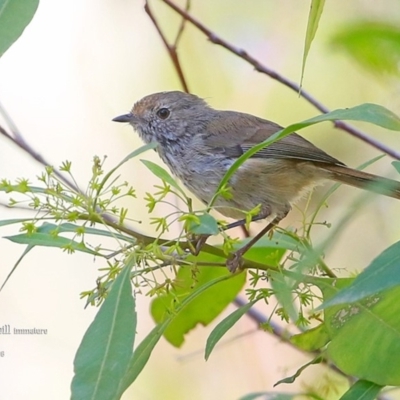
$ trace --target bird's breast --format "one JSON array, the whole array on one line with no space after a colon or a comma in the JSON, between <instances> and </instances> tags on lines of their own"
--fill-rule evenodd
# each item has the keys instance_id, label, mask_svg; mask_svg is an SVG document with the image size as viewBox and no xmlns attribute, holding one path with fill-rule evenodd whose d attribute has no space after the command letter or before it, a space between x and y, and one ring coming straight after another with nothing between
<instances>
[{"instance_id":1,"label":"bird's breast","mask_svg":"<svg viewBox=\"0 0 400 400\"><path fill-rule=\"evenodd\" d=\"M174 175L181 180L184 185L194 194L199 198L205 202L209 202L217 190L220 183L226 172L232 164L234 160L230 160L224 157L219 157L214 154L208 155L183 150L178 153L164 152L161 149L160 155L163 160L168 166Z\"/></svg>"}]
</instances>

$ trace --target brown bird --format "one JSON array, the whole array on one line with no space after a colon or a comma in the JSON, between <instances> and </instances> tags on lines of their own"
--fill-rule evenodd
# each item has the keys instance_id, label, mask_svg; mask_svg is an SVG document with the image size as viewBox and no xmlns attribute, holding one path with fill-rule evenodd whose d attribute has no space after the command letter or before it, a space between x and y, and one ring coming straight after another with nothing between
<instances>
[{"instance_id":1,"label":"brown bird","mask_svg":"<svg viewBox=\"0 0 400 400\"><path fill-rule=\"evenodd\" d=\"M155 142L159 143L156 149L162 159L189 190L205 203L210 202L226 172L239 156L255 145L261 143L283 128L276 123L248 114L232 111L213 110L205 101L194 95L176 91L151 94L136 102L130 113L116 117L113 121L130 123L146 143ZM235 253L230 266L234 270L238 265L238 261L251 245L288 214L293 204L315 187L327 180L334 181L380 193L400 200L400 182L388 179L350 168L297 134L293 133L259 151L241 165L230 179L231 196L227 198L219 195L213 207L228 218L242 219L245 212L260 206L260 212L253 220L273 217L272 222L265 228L246 246Z\"/></svg>"}]
</instances>

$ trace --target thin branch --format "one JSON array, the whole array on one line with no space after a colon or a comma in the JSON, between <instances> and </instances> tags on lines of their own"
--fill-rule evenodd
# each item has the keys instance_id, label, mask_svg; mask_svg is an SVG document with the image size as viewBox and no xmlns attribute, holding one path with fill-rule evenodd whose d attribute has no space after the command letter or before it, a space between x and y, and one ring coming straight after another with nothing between
<instances>
[{"instance_id":1,"label":"thin branch","mask_svg":"<svg viewBox=\"0 0 400 400\"><path fill-rule=\"evenodd\" d=\"M189 93L189 89L183 72L177 52L177 45L183 32L185 24L184 21L187 19L183 18L183 19L177 34L174 44L170 45L167 40L150 8L148 1L146 0L144 8L149 17L153 23L156 29L166 48L171 59L180 81L183 89L187 93ZM190 4L190 0L188 0L186 4L186 10L189 10Z\"/></svg>"},{"instance_id":2,"label":"thin branch","mask_svg":"<svg viewBox=\"0 0 400 400\"><path fill-rule=\"evenodd\" d=\"M275 71L267 67L250 55L244 50L233 45L221 38L192 16L185 10L179 7L170 0L161 0L166 4L201 31L213 43L221 46L244 60L250 64L259 72L267 75L295 91L301 96L323 113L328 113L329 109L310 94L302 89L295 82L291 81ZM400 160L400 153L371 137L362 131L343 121L335 121L334 126L339 129L343 130L358 138L372 146L396 159Z\"/></svg>"},{"instance_id":3,"label":"thin branch","mask_svg":"<svg viewBox=\"0 0 400 400\"><path fill-rule=\"evenodd\" d=\"M176 49L182 36L186 23L187 20L186 19L182 17L181 25L180 26L174 42L174 48ZM188 12L190 11L191 4L191 0L187 0L186 3L185 11Z\"/></svg>"}]
</instances>

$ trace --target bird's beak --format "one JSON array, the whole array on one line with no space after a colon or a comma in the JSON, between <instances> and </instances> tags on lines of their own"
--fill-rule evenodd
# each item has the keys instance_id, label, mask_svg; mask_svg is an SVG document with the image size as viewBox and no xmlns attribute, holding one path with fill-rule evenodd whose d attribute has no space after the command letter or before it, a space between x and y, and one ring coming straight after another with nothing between
<instances>
[{"instance_id":1,"label":"bird's beak","mask_svg":"<svg viewBox=\"0 0 400 400\"><path fill-rule=\"evenodd\" d=\"M112 119L112 121L119 122L132 122L130 121L134 120L134 115L132 113L128 113L128 114L121 115L116 117Z\"/></svg>"}]
</instances>

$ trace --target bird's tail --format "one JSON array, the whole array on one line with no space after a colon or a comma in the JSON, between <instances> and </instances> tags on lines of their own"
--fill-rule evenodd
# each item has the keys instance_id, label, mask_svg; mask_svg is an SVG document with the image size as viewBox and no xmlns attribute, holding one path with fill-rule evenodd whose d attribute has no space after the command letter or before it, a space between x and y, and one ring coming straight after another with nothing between
<instances>
[{"instance_id":1,"label":"bird's tail","mask_svg":"<svg viewBox=\"0 0 400 400\"><path fill-rule=\"evenodd\" d=\"M381 177L361 171L355 170L346 166L327 164L326 166L321 163L319 167L325 170L329 173L329 178L335 181L356 187L385 195L396 199L400 199L400 182L394 180Z\"/></svg>"}]
</instances>

